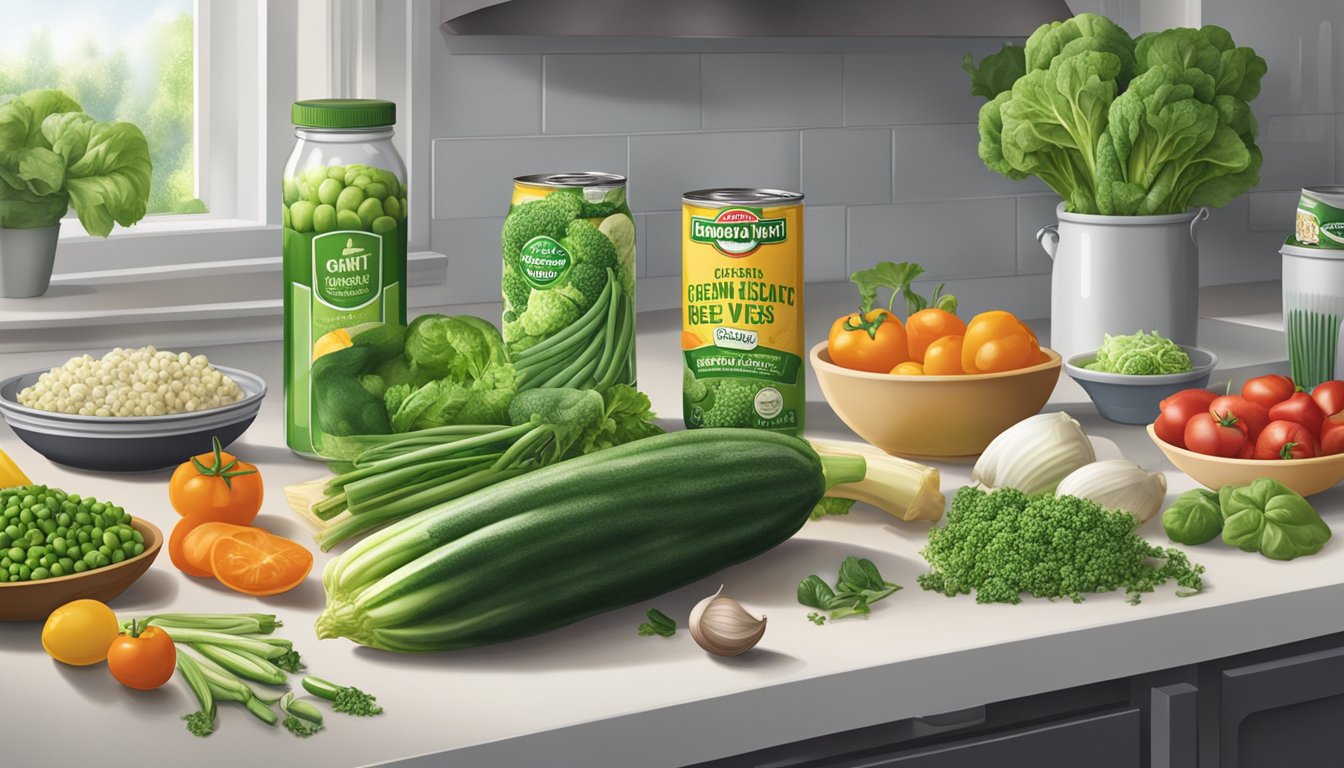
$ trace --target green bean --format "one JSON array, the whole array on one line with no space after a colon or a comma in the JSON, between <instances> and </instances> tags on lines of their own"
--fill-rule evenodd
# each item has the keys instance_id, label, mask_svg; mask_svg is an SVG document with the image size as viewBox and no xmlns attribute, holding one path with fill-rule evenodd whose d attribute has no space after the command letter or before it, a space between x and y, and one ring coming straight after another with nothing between
<instances>
[{"instance_id":1,"label":"green bean","mask_svg":"<svg viewBox=\"0 0 1344 768\"><path fill-rule=\"evenodd\" d=\"M609 280L613 281L615 287L608 318L608 329L615 327L617 323L624 319L624 305L621 301L619 283L614 283L614 275L609 271ZM615 334L609 330L604 339L603 355L597 367L598 371L607 372L613 358L616 343ZM603 374L599 374L597 378L601 379Z\"/></svg>"},{"instance_id":2,"label":"green bean","mask_svg":"<svg viewBox=\"0 0 1344 768\"><path fill-rule=\"evenodd\" d=\"M515 357L515 363L524 363L543 354L559 345L566 339L573 336L584 338L586 334L578 332L588 326L596 324L605 311L605 306L610 296L613 284L610 279L594 303L580 318L557 333L540 342L536 345L520 352Z\"/></svg>"},{"instance_id":3,"label":"green bean","mask_svg":"<svg viewBox=\"0 0 1344 768\"><path fill-rule=\"evenodd\" d=\"M632 343L635 320L632 302L626 302L624 315L625 320L621 328L615 354L609 369L596 384L596 388L604 389L614 384L628 364Z\"/></svg>"},{"instance_id":4,"label":"green bean","mask_svg":"<svg viewBox=\"0 0 1344 768\"><path fill-rule=\"evenodd\" d=\"M213 720L216 713L216 706L210 684L200 666L192 657L178 652L176 659L176 666L186 682L199 701L201 711L205 713Z\"/></svg>"},{"instance_id":5,"label":"green bean","mask_svg":"<svg viewBox=\"0 0 1344 768\"><path fill-rule=\"evenodd\" d=\"M199 653L239 677L270 685L283 685L288 680L285 672L267 660L254 654L237 651L227 647L202 643L193 643L189 645Z\"/></svg>"},{"instance_id":6,"label":"green bean","mask_svg":"<svg viewBox=\"0 0 1344 768\"><path fill-rule=\"evenodd\" d=\"M267 659L277 658L293 648L290 641L277 638L236 635L190 628L163 627L175 643L195 644L205 644L228 647L235 650L244 650Z\"/></svg>"},{"instance_id":7,"label":"green bean","mask_svg":"<svg viewBox=\"0 0 1344 768\"><path fill-rule=\"evenodd\" d=\"M577 372L590 362L599 358L602 348L602 341L603 337L599 335L594 337L584 352L541 384L542 387L553 387L566 386L568 381L575 376Z\"/></svg>"},{"instance_id":8,"label":"green bean","mask_svg":"<svg viewBox=\"0 0 1344 768\"><path fill-rule=\"evenodd\" d=\"M281 710L287 714L295 716L318 725L323 724L323 716L320 710L309 701L295 697L294 693L290 691L283 696L279 705Z\"/></svg>"}]
</instances>

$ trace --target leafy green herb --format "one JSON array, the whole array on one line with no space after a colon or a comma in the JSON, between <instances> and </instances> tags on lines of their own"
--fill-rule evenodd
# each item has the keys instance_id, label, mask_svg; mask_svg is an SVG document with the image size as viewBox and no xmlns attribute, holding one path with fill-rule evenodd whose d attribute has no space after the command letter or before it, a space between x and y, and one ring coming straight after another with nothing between
<instances>
[{"instance_id":1,"label":"leafy green herb","mask_svg":"<svg viewBox=\"0 0 1344 768\"><path fill-rule=\"evenodd\" d=\"M290 732L298 737L307 738L321 730L322 726L318 724L314 724L289 714L282 722L283 726Z\"/></svg>"},{"instance_id":2,"label":"leafy green herb","mask_svg":"<svg viewBox=\"0 0 1344 768\"><path fill-rule=\"evenodd\" d=\"M816 612L809 612L807 615L807 619L811 622L821 627L826 621L826 616Z\"/></svg>"},{"instance_id":3,"label":"leafy green herb","mask_svg":"<svg viewBox=\"0 0 1344 768\"><path fill-rule=\"evenodd\" d=\"M1244 486L1226 486L1218 493L1223 519L1223 542L1247 551L1258 551L1266 557L1277 560L1288 560L1318 552L1333 535L1330 528L1303 497L1274 479L1262 478Z\"/></svg>"},{"instance_id":4,"label":"leafy green herb","mask_svg":"<svg viewBox=\"0 0 1344 768\"><path fill-rule=\"evenodd\" d=\"M828 516L841 516L848 515L856 500L833 497L824 497L814 508L810 515L810 520L818 520Z\"/></svg>"},{"instance_id":5,"label":"leafy green herb","mask_svg":"<svg viewBox=\"0 0 1344 768\"><path fill-rule=\"evenodd\" d=\"M651 609L645 613L649 621L638 626L638 635L647 636L658 635L664 637L671 637L675 635L676 629L675 621L656 609Z\"/></svg>"},{"instance_id":6,"label":"leafy green herb","mask_svg":"<svg viewBox=\"0 0 1344 768\"><path fill-rule=\"evenodd\" d=\"M1000 51L985 57L977 68L972 54L966 53L961 67L971 76L971 95L981 96L988 100L992 100L1002 92L1011 91L1013 84L1026 73L1025 48L1010 43L1004 45Z\"/></svg>"},{"instance_id":7,"label":"leafy green herb","mask_svg":"<svg viewBox=\"0 0 1344 768\"><path fill-rule=\"evenodd\" d=\"M1161 336L1155 331L1148 333L1141 331L1131 335L1119 336L1104 335L1104 340L1096 355L1096 359L1084 367L1089 370L1129 375L1160 375L1186 372L1192 370L1191 361L1187 353L1174 342Z\"/></svg>"},{"instance_id":8,"label":"leafy green herb","mask_svg":"<svg viewBox=\"0 0 1344 768\"><path fill-rule=\"evenodd\" d=\"M865 615L871 612L870 604L885 598L902 588L898 585L885 581L872 561L851 556L845 559L841 565L839 579L834 590L817 575L810 575L801 581L797 590L798 603L828 612L832 620L858 615ZM820 624L814 617L819 614L810 614L808 619Z\"/></svg>"},{"instance_id":9,"label":"leafy green herb","mask_svg":"<svg viewBox=\"0 0 1344 768\"><path fill-rule=\"evenodd\" d=\"M849 277L860 289L860 308L864 314L873 309L879 288L890 288L891 295L886 308L892 312L897 295L904 296L908 315L931 306L955 313L958 304L954 296L942 294L943 284L937 287L931 299L926 299L913 291L912 283L926 271L922 266L909 262L881 262L868 269L856 271Z\"/></svg>"},{"instance_id":10,"label":"leafy green herb","mask_svg":"<svg viewBox=\"0 0 1344 768\"><path fill-rule=\"evenodd\" d=\"M1222 532L1224 523L1218 493L1207 489L1199 488L1181 494L1172 505L1163 514L1161 520L1164 529L1169 539L1177 543L1188 545L1201 545L1215 538Z\"/></svg>"}]
</instances>

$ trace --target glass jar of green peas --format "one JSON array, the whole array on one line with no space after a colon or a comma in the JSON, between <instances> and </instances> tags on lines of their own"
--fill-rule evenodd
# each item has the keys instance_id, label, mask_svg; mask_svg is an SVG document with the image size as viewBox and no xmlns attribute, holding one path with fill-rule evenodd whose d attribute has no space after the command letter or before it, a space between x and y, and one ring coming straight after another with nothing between
<instances>
[{"instance_id":1,"label":"glass jar of green peas","mask_svg":"<svg viewBox=\"0 0 1344 768\"><path fill-rule=\"evenodd\" d=\"M396 105L388 101L360 99L325 99L294 102L291 114L297 140L283 174L284 343L286 434L290 450L308 458L321 458L321 425L313 412L310 373L324 337L367 322L406 323L407 195L405 166L393 144Z\"/></svg>"}]
</instances>

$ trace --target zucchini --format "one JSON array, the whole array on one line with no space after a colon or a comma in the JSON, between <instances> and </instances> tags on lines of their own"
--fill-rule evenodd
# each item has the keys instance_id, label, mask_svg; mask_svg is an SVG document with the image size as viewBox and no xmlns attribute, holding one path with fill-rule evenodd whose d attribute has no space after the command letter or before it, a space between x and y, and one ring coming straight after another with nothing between
<instances>
[{"instance_id":1,"label":"zucchini","mask_svg":"<svg viewBox=\"0 0 1344 768\"><path fill-rule=\"evenodd\" d=\"M360 644L397 652L433 652L479 646L552 630L595 614L651 598L769 550L798 532L829 485L862 480L866 465L862 456L820 456L803 440L775 433L741 429L703 429L654 436L546 467L422 511L366 538L327 565L323 577L328 606L315 625L320 638L344 636Z\"/></svg>"}]
</instances>

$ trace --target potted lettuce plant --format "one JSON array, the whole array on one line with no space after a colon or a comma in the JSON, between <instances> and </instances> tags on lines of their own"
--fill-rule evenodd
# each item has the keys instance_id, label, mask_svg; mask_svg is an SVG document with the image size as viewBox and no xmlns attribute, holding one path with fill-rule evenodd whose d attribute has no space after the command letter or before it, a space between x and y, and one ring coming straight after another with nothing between
<instances>
[{"instance_id":1,"label":"potted lettuce plant","mask_svg":"<svg viewBox=\"0 0 1344 768\"><path fill-rule=\"evenodd\" d=\"M50 282L61 219L72 208L87 232L105 238L115 223L130 227L146 214L152 167L146 140L139 128L128 122L100 122L82 111L81 105L60 90L41 89L26 92L0 106L0 297L32 297L44 294Z\"/></svg>"},{"instance_id":2,"label":"potted lettuce plant","mask_svg":"<svg viewBox=\"0 0 1344 768\"><path fill-rule=\"evenodd\" d=\"M1195 228L1210 212L1251 189L1258 181L1262 155L1256 144L1257 124L1249 104L1258 94L1267 63L1249 48L1236 46L1227 30L1214 26L1170 29L1134 37L1104 16L1081 14L1068 20L1041 25L1022 46L1008 45L976 64L968 53L963 66L971 74L972 92L989 100L979 111L979 156L989 169L1016 180L1034 175L1059 195L1058 223L1043 227L1036 236L1053 260L1051 344L1063 357L1096 349L1106 333L1123 335L1150 328L1181 344L1196 344L1198 257Z\"/></svg>"}]
</instances>

